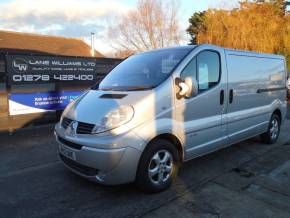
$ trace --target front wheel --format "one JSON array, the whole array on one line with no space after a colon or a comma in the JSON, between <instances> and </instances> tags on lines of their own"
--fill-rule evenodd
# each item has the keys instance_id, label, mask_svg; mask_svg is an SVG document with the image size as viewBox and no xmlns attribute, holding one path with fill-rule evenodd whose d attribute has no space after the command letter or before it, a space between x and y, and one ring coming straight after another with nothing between
<instances>
[{"instance_id":1,"label":"front wheel","mask_svg":"<svg viewBox=\"0 0 290 218\"><path fill-rule=\"evenodd\" d=\"M274 144L277 140L279 136L280 132L280 129L281 121L278 115L277 114L273 114L270 120L267 132L261 135L261 138L264 143L270 144Z\"/></svg>"},{"instance_id":2,"label":"front wheel","mask_svg":"<svg viewBox=\"0 0 290 218\"><path fill-rule=\"evenodd\" d=\"M178 151L173 144L166 140L158 139L149 144L147 148L145 149L140 161L136 178L136 183L139 188L143 191L149 193L154 193L162 191L168 188L171 184L175 177L177 173L179 161Z\"/></svg>"}]
</instances>

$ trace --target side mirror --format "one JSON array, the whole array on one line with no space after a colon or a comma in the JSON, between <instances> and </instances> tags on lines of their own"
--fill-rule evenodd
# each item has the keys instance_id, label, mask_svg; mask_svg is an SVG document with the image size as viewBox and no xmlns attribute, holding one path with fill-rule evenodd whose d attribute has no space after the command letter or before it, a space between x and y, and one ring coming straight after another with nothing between
<instances>
[{"instance_id":1,"label":"side mirror","mask_svg":"<svg viewBox=\"0 0 290 218\"><path fill-rule=\"evenodd\" d=\"M182 97L187 97L187 98L195 96L198 94L198 85L196 79L194 79L191 77L186 77L183 82L181 79L178 83L178 85L180 89L178 94Z\"/></svg>"}]
</instances>

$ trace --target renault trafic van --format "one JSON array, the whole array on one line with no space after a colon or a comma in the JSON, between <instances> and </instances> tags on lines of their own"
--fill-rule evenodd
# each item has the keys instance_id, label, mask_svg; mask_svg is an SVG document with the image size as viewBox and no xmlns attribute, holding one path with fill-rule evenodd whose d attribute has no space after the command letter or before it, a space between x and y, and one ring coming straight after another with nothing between
<instances>
[{"instance_id":1,"label":"renault trafic van","mask_svg":"<svg viewBox=\"0 0 290 218\"><path fill-rule=\"evenodd\" d=\"M277 141L282 123L286 114L286 64L284 56L265 54L227 49L211 45L200 45L161 49L142 53L130 57L118 65L103 79L101 83L88 91L66 107L60 121L55 128L56 138L59 144L59 155L64 164L71 170L81 176L99 183L110 185L127 183L135 181L142 190L149 192L157 192L168 188L176 175L180 163L209 153L257 135L261 135L263 142L272 144Z\"/></svg>"}]
</instances>

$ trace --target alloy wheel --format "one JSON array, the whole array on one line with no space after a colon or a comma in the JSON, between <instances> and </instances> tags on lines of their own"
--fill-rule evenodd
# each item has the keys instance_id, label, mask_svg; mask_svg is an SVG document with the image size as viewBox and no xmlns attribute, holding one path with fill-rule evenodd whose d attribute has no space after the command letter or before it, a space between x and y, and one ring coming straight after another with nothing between
<instances>
[{"instance_id":1,"label":"alloy wheel","mask_svg":"<svg viewBox=\"0 0 290 218\"><path fill-rule=\"evenodd\" d=\"M270 127L270 136L272 140L276 140L277 136L278 138L279 130L279 123L277 119L273 119L271 122Z\"/></svg>"},{"instance_id":2,"label":"alloy wheel","mask_svg":"<svg viewBox=\"0 0 290 218\"><path fill-rule=\"evenodd\" d=\"M156 153L153 156L150 161L148 169L148 174L151 182L155 184L156 185L160 185L166 182L171 177L173 170L173 158L170 152L166 150L161 150Z\"/></svg>"}]
</instances>

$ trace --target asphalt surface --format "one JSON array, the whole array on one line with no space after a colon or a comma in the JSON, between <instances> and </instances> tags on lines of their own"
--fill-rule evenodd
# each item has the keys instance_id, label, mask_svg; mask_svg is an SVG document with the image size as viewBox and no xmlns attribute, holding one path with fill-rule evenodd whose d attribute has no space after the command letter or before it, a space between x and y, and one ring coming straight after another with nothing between
<instances>
[{"instance_id":1,"label":"asphalt surface","mask_svg":"<svg viewBox=\"0 0 290 218\"><path fill-rule=\"evenodd\" d=\"M51 127L46 127L18 132L13 136L0 136L0 217L135 217L282 217L290 217L290 121L284 123L279 141L274 145L261 144L258 138L254 138L200 158L185 163L181 169L176 182L170 189L162 193L151 195L140 193L133 184L110 187L99 185L85 180L68 171L57 158L56 151L57 146L54 140ZM288 103L288 117L290 120L290 103Z\"/></svg>"}]
</instances>

